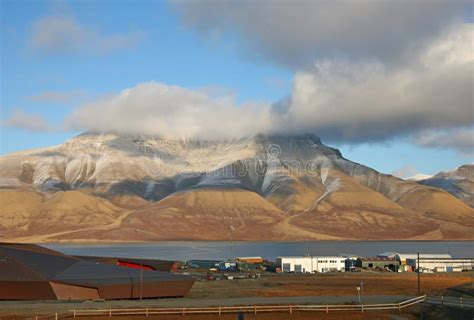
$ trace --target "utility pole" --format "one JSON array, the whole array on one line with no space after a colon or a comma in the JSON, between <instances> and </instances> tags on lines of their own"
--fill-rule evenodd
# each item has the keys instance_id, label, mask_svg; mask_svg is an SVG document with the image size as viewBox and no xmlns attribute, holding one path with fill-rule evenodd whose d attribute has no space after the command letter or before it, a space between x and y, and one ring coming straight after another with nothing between
<instances>
[{"instance_id":1,"label":"utility pole","mask_svg":"<svg viewBox=\"0 0 474 320\"><path fill-rule=\"evenodd\" d=\"M361 295L360 290L361 292L361 287L359 286L357 287L356 287L358 294L359 305L362 305Z\"/></svg>"},{"instance_id":2,"label":"utility pole","mask_svg":"<svg viewBox=\"0 0 474 320\"><path fill-rule=\"evenodd\" d=\"M418 290L418 296L420 293L420 255L418 251L417 256L417 276L418 288L417 292Z\"/></svg>"},{"instance_id":3,"label":"utility pole","mask_svg":"<svg viewBox=\"0 0 474 320\"><path fill-rule=\"evenodd\" d=\"M140 300L142 300L143 292L143 262L144 261L140 260Z\"/></svg>"}]
</instances>

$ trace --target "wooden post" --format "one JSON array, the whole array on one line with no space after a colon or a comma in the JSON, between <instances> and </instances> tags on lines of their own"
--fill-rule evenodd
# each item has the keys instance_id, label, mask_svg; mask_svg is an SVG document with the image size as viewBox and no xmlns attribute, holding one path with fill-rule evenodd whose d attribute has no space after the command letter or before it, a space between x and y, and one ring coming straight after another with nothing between
<instances>
[{"instance_id":1,"label":"wooden post","mask_svg":"<svg viewBox=\"0 0 474 320\"><path fill-rule=\"evenodd\" d=\"M361 311L364 312L364 306L365 305L361 304Z\"/></svg>"},{"instance_id":2,"label":"wooden post","mask_svg":"<svg viewBox=\"0 0 474 320\"><path fill-rule=\"evenodd\" d=\"M185 316L185 308L183 306L182 315Z\"/></svg>"},{"instance_id":3,"label":"wooden post","mask_svg":"<svg viewBox=\"0 0 474 320\"><path fill-rule=\"evenodd\" d=\"M257 314L257 308L255 304L254 307L254 314Z\"/></svg>"},{"instance_id":4,"label":"wooden post","mask_svg":"<svg viewBox=\"0 0 474 320\"><path fill-rule=\"evenodd\" d=\"M221 314L221 307L219 305L218 312L220 316Z\"/></svg>"},{"instance_id":5,"label":"wooden post","mask_svg":"<svg viewBox=\"0 0 474 320\"><path fill-rule=\"evenodd\" d=\"M326 306L326 312L328 315L329 312L329 308L327 304Z\"/></svg>"},{"instance_id":6,"label":"wooden post","mask_svg":"<svg viewBox=\"0 0 474 320\"><path fill-rule=\"evenodd\" d=\"M441 303L443 306L444 302L444 296L441 296Z\"/></svg>"},{"instance_id":7,"label":"wooden post","mask_svg":"<svg viewBox=\"0 0 474 320\"><path fill-rule=\"evenodd\" d=\"M109 317L112 317L112 308L110 308L109 311Z\"/></svg>"},{"instance_id":8,"label":"wooden post","mask_svg":"<svg viewBox=\"0 0 474 320\"><path fill-rule=\"evenodd\" d=\"M463 305L463 299L464 298L460 297L460 306L462 309Z\"/></svg>"},{"instance_id":9,"label":"wooden post","mask_svg":"<svg viewBox=\"0 0 474 320\"><path fill-rule=\"evenodd\" d=\"M401 302L398 302L398 310L401 311Z\"/></svg>"},{"instance_id":10,"label":"wooden post","mask_svg":"<svg viewBox=\"0 0 474 320\"><path fill-rule=\"evenodd\" d=\"M290 314L292 314L292 304L291 306L290 304L289 309Z\"/></svg>"},{"instance_id":11,"label":"wooden post","mask_svg":"<svg viewBox=\"0 0 474 320\"><path fill-rule=\"evenodd\" d=\"M73 317L76 318L76 311L74 308L73 313Z\"/></svg>"},{"instance_id":12,"label":"wooden post","mask_svg":"<svg viewBox=\"0 0 474 320\"><path fill-rule=\"evenodd\" d=\"M420 256L418 251L417 256L417 275L418 285L418 289L417 291L419 296L420 292Z\"/></svg>"},{"instance_id":13,"label":"wooden post","mask_svg":"<svg viewBox=\"0 0 474 320\"><path fill-rule=\"evenodd\" d=\"M146 317L150 316L149 315L149 311L147 307L146 309Z\"/></svg>"},{"instance_id":14,"label":"wooden post","mask_svg":"<svg viewBox=\"0 0 474 320\"><path fill-rule=\"evenodd\" d=\"M55 320L58 320L58 313L55 313Z\"/></svg>"}]
</instances>

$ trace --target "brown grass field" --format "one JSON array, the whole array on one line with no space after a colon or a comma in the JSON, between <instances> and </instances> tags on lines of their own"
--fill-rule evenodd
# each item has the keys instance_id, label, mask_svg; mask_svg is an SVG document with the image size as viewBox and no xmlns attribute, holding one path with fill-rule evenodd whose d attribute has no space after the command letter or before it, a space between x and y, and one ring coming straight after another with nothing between
<instances>
[{"instance_id":1,"label":"brown grass field","mask_svg":"<svg viewBox=\"0 0 474 320\"><path fill-rule=\"evenodd\" d=\"M356 288L360 282L364 282L364 295L417 295L417 273L393 273L359 272L355 273L337 273L298 275L275 275L265 276L260 279L237 280L231 281L201 281L195 283L189 297L210 298L257 296L269 297L276 296L341 296L356 295ZM474 282L474 272L464 272L462 273L444 273L420 274L421 293L431 295L442 295L447 289Z\"/></svg>"},{"instance_id":2,"label":"brown grass field","mask_svg":"<svg viewBox=\"0 0 474 320\"><path fill-rule=\"evenodd\" d=\"M364 282L364 295L417 295L417 275L413 273L392 273L358 272L356 273L298 274L267 274L258 279L225 280L213 281L197 281L190 293L185 300L190 300L220 301L217 299L251 297L276 297L321 296L356 296L356 287L360 282ZM245 314L244 319L259 319L266 320L293 319L297 320L320 319L420 319L420 313L425 312L429 319L473 319L466 318L471 310L463 310L445 307L435 307L416 305L400 311L381 311L355 312L335 311L328 314L321 312L296 312L292 314L284 313ZM453 295L461 295L474 298L474 272L464 272L462 273L445 273L421 274L421 293L433 296L446 294ZM14 311L10 308L10 313L1 312L2 306L0 301L0 320L6 320L35 319L33 315L61 313L71 308L65 303L57 303L45 305L39 303L31 315L31 310L26 314L21 305ZM217 319L222 320L239 319L237 314L219 315L154 316L114 316L113 319L134 320L142 319L197 320ZM155 300L144 300L142 306L136 301L132 301L133 308L152 307ZM113 307L131 307L130 301L115 301ZM110 317L81 317L77 319L104 320ZM109 308L108 301L103 305L98 305L99 308Z\"/></svg>"}]
</instances>

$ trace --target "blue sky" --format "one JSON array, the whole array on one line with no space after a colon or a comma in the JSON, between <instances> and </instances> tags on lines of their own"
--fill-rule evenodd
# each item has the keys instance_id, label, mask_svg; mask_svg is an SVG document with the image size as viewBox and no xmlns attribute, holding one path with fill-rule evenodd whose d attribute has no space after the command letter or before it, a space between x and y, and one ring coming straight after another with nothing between
<instances>
[{"instance_id":1,"label":"blue sky","mask_svg":"<svg viewBox=\"0 0 474 320\"><path fill-rule=\"evenodd\" d=\"M251 33L236 21L234 27L215 20L215 26L210 28L201 21L214 21L201 12L194 12L192 7L178 8L166 1L1 1L2 6L1 137L1 155L20 150L59 144L88 128L69 128L64 126L65 119L70 118L74 110L91 103L99 109L101 99L118 94L122 90L152 81L191 90L204 90L232 97L232 103L238 107L250 102L268 106L288 96L297 97L298 91L294 89L296 79L312 77L319 80L302 61L291 58L293 51L281 56L268 54L269 49L281 43L260 45ZM432 174L442 170L447 170L472 161L472 153L434 143L413 143L414 130L410 128L407 132L381 133L382 139L367 138L341 139L328 135L331 145L340 148L345 157L389 174L403 167L404 175L419 173ZM390 57L369 57L391 68L410 69L413 65ZM454 120L435 130L456 130L460 128L472 128L473 119L458 124ZM316 52L312 59L322 59L320 52L332 52L330 46L334 44L329 41L327 47L304 48L309 52ZM313 127L304 122L301 128L308 128L318 135L318 128L325 132L333 130L324 124ZM69 33L55 33L55 23L66 23ZM353 50L355 59L360 59L361 48L343 48ZM436 11L432 18L436 23L445 24ZM460 12L464 20L472 19L463 8ZM420 31L420 37L430 37ZM193 18L187 21L191 13Z\"/></svg>"}]
</instances>

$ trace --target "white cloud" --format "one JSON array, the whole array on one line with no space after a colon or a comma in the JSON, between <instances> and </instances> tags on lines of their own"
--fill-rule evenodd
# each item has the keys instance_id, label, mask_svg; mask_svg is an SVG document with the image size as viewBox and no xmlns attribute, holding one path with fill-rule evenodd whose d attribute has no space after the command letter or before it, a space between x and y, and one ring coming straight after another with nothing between
<instances>
[{"instance_id":1,"label":"white cloud","mask_svg":"<svg viewBox=\"0 0 474 320\"><path fill-rule=\"evenodd\" d=\"M207 90L191 90L180 87L153 82L147 82L122 91L118 94L81 107L75 111L67 121L65 126L71 129L88 129L159 135L164 137L197 138L211 139L216 138L230 138L250 135L269 130L270 122L269 104L252 103L237 105L231 96L212 97Z\"/></svg>"},{"instance_id":2,"label":"white cloud","mask_svg":"<svg viewBox=\"0 0 474 320\"><path fill-rule=\"evenodd\" d=\"M50 127L45 119L39 116L30 114L20 110L18 110L9 118L4 121L3 125L6 127L19 129L34 133L41 133L50 131Z\"/></svg>"},{"instance_id":3,"label":"white cloud","mask_svg":"<svg viewBox=\"0 0 474 320\"><path fill-rule=\"evenodd\" d=\"M58 15L53 15L41 18L33 23L30 43L33 48L42 52L55 54L59 53L76 54L103 54L117 50L135 47L142 40L142 34L139 32L131 32L119 34L106 35L97 30L87 27L81 24L72 16Z\"/></svg>"},{"instance_id":4,"label":"white cloud","mask_svg":"<svg viewBox=\"0 0 474 320\"><path fill-rule=\"evenodd\" d=\"M333 60L319 61L312 69L296 72L291 96L277 105L281 115L281 123L289 132L308 131L317 133L324 139L342 142L356 142L379 141L428 129L449 128L474 124L473 107L473 61L472 45L474 24L463 24L455 28L451 28L430 44L418 52L410 63L398 66L387 66L379 62L356 63L347 61Z\"/></svg>"},{"instance_id":5,"label":"white cloud","mask_svg":"<svg viewBox=\"0 0 474 320\"><path fill-rule=\"evenodd\" d=\"M29 96L26 98L30 101L36 102L57 103L64 103L77 101L83 98L85 94L82 91L76 90L72 91L44 91L39 93L35 95Z\"/></svg>"},{"instance_id":6,"label":"white cloud","mask_svg":"<svg viewBox=\"0 0 474 320\"><path fill-rule=\"evenodd\" d=\"M460 128L451 130L439 131L425 131L418 134L414 139L415 144L424 147L433 148L448 149L452 149L464 154L470 156L474 155L474 128Z\"/></svg>"},{"instance_id":7,"label":"white cloud","mask_svg":"<svg viewBox=\"0 0 474 320\"><path fill-rule=\"evenodd\" d=\"M190 1L174 3L185 23L204 33L223 34L236 33L250 53L296 70L291 95L271 105L262 103L236 104L231 95L216 97L202 90L192 90L155 82L139 84L113 96L78 108L68 121L68 126L75 129L113 130L183 137L235 137L259 133L295 133L310 132L334 142L351 143L386 140L428 131L432 132L473 125L473 44L474 24L453 22L470 3L465 1L353 1L243 1L243 2L225 1ZM86 37L74 24L65 26L78 39ZM45 43L57 43L46 38Z\"/></svg>"},{"instance_id":8,"label":"white cloud","mask_svg":"<svg viewBox=\"0 0 474 320\"><path fill-rule=\"evenodd\" d=\"M309 65L316 59L332 57L340 57L362 59L375 59L383 62L392 61L400 61L409 51L438 34L440 30L457 19L461 19L473 3L467 0L446 1L442 0L403 0L399 1L347 0L309 0L287 1L274 0L258 1L247 0L235 1L202 0L190 1L172 1L184 24L209 37L235 35L246 49L247 55L273 61L278 64L298 69Z\"/></svg>"},{"instance_id":9,"label":"white cloud","mask_svg":"<svg viewBox=\"0 0 474 320\"><path fill-rule=\"evenodd\" d=\"M450 29L421 50L410 64L389 67L379 62L356 63L338 60L319 61L313 68L296 73L291 96L275 104L253 103L237 105L231 95L215 97L207 90L193 90L153 82L140 84L111 97L80 107L69 119L68 126L77 129L113 130L183 137L237 137L259 133L298 133L311 132L330 142L354 143L386 140L427 130L441 130L474 124L473 109L473 57L470 47L472 42L473 24L465 24Z\"/></svg>"},{"instance_id":10,"label":"white cloud","mask_svg":"<svg viewBox=\"0 0 474 320\"><path fill-rule=\"evenodd\" d=\"M473 23L461 23L466 12L472 9L472 2L461 0L450 1L438 0L390 1L352 0L332 1L328 0L314 1L310 0L288 1L269 0L257 2L249 0L229 1L202 0L198 1L177 1L173 3L183 22L201 34L212 37L233 35L246 50L247 56L256 57L296 70L291 95L273 104L271 132L313 132L326 140L349 143L381 141L428 130L441 130L472 125L474 121L473 110Z\"/></svg>"},{"instance_id":11,"label":"white cloud","mask_svg":"<svg viewBox=\"0 0 474 320\"><path fill-rule=\"evenodd\" d=\"M400 168L392 172L392 175L396 176L403 179L413 176L414 176L417 174L417 170L415 166L411 165L405 165Z\"/></svg>"}]
</instances>

